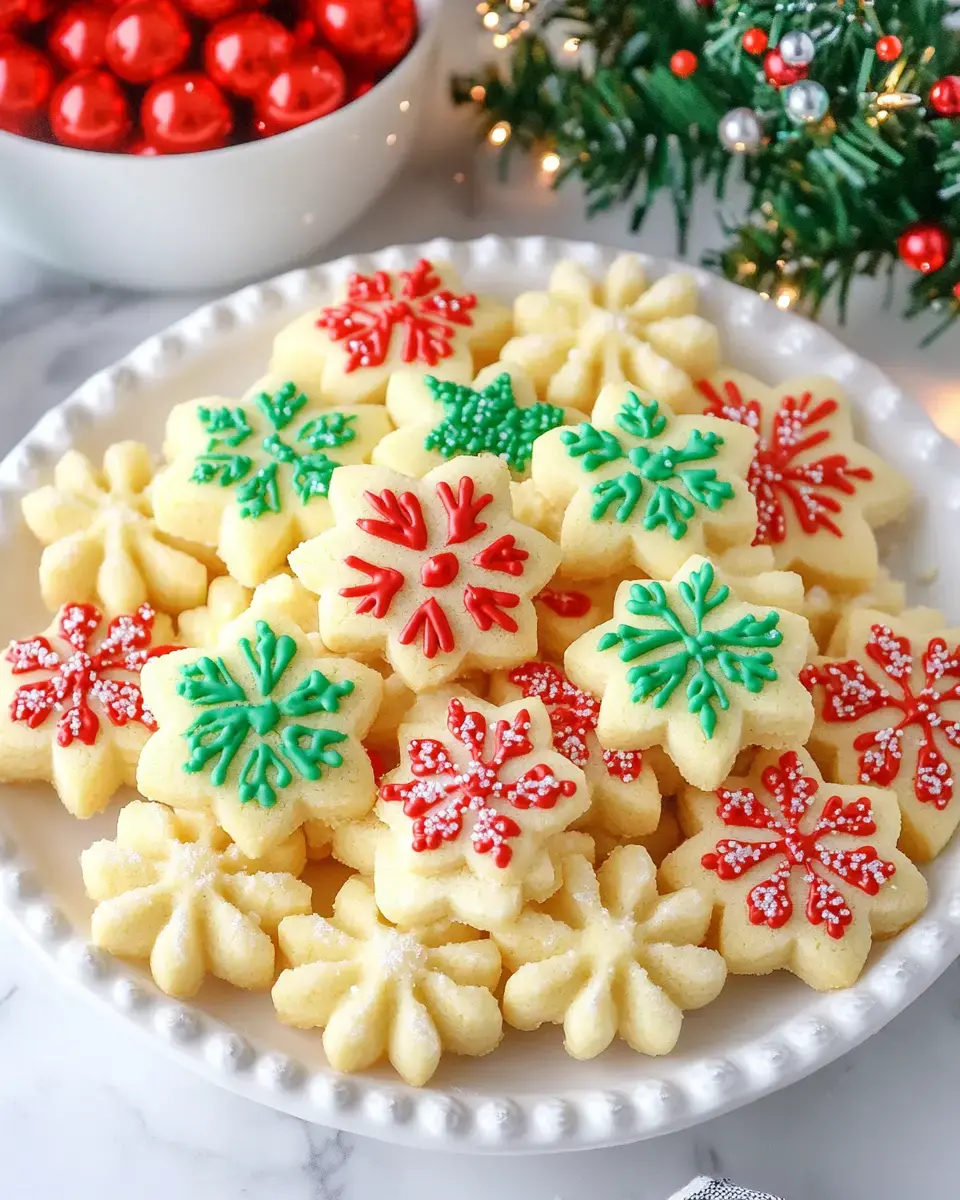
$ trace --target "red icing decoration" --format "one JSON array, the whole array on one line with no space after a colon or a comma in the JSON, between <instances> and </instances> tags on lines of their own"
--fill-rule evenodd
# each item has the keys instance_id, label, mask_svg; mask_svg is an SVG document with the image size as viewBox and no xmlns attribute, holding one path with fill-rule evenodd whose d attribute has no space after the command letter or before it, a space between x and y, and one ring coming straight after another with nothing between
<instances>
[{"instance_id":1,"label":"red icing decoration","mask_svg":"<svg viewBox=\"0 0 960 1200\"><path fill-rule=\"evenodd\" d=\"M421 569L421 582L425 587L436 588L444 587L455 580L459 571L459 561L454 553L447 551L433 556L424 563Z\"/></svg>"},{"instance_id":2,"label":"red icing decoration","mask_svg":"<svg viewBox=\"0 0 960 1200\"><path fill-rule=\"evenodd\" d=\"M773 416L771 437L759 436L748 476L748 484L757 501L758 527L753 544L783 543L788 532L785 499L804 533L811 536L822 530L839 537L843 535L833 516L842 510L841 502L829 490L848 496L855 494L857 481L871 481L874 475L868 468L851 466L845 454L828 454L814 461L796 462L798 456L828 441L832 435L828 428L813 429L837 410L836 400L826 399L817 402L809 391L800 397L784 396ZM760 433L762 408L758 399L745 400L739 388L731 381L724 382L722 396L710 382L701 381L698 386L708 402L704 410L707 414L739 423Z\"/></svg>"},{"instance_id":3,"label":"red icing decoration","mask_svg":"<svg viewBox=\"0 0 960 1200\"><path fill-rule=\"evenodd\" d=\"M844 897L824 871L872 896L896 873L894 864L880 858L874 847L865 844L838 850L835 838L858 837L877 832L870 803L865 797L844 805L838 796L828 797L809 831L801 828L811 813L819 782L803 775L799 758L793 751L782 754L776 767L770 766L762 773L763 788L773 797L774 805L768 806L750 789L717 789L718 813L726 826L768 831L775 837L762 841L723 839L716 844L715 851L702 856L702 866L724 880L736 880L771 858L779 860L772 874L749 890L746 900L750 923L776 929L786 924L793 914L789 885L792 871L799 870L808 886L805 916L810 925L823 925L830 938L841 939L854 917Z\"/></svg>"},{"instance_id":4,"label":"red icing decoration","mask_svg":"<svg viewBox=\"0 0 960 1200\"><path fill-rule=\"evenodd\" d=\"M455 649L455 639L446 614L435 598L431 597L420 605L414 612L398 636L400 643L405 645L414 642L422 629L422 647L425 658L432 659L438 652L449 653Z\"/></svg>"},{"instance_id":5,"label":"red icing decoration","mask_svg":"<svg viewBox=\"0 0 960 1200\"><path fill-rule=\"evenodd\" d=\"M527 710L520 710L512 722L499 720L493 730L493 750L489 758L483 758L488 726L482 713L465 710L461 701L453 698L449 703L447 725L454 738L466 747L471 761L463 771L456 766L442 743L434 739L413 739L409 744L410 768L415 781L382 785L379 796L386 802L402 802L404 814L412 819L412 849L418 853L436 849L446 842L456 842L461 836L466 812L475 815L470 839L477 854L490 854L495 865L503 869L512 859L513 851L507 840L522 835L521 826L491 805L495 801L521 810L553 808L562 796L573 796L577 785L571 780L559 780L546 765L538 763L513 782L500 779L500 770L508 760L530 753L533 748L527 734L530 719Z\"/></svg>"},{"instance_id":6,"label":"red icing decoration","mask_svg":"<svg viewBox=\"0 0 960 1200\"><path fill-rule=\"evenodd\" d=\"M473 479L467 475L460 478L456 498L447 482L438 483L436 491L447 517L448 526L447 545L463 543L487 529L487 525L477 520L478 514L494 500L492 494L484 494L474 499L475 485ZM488 553L490 549L482 553Z\"/></svg>"},{"instance_id":7,"label":"red icing decoration","mask_svg":"<svg viewBox=\"0 0 960 1200\"><path fill-rule=\"evenodd\" d=\"M365 491L365 498L383 519L379 520L364 518L357 521L358 527L373 536L419 551L425 550L427 543L427 534L420 501L414 492L402 492L399 497L392 491L386 489L378 495Z\"/></svg>"},{"instance_id":8,"label":"red icing decoration","mask_svg":"<svg viewBox=\"0 0 960 1200\"><path fill-rule=\"evenodd\" d=\"M475 565L484 569L499 571L516 576L522 575L524 570L523 564L529 557L529 552L517 546L513 535L506 533L475 555L473 561Z\"/></svg>"},{"instance_id":9,"label":"red icing decoration","mask_svg":"<svg viewBox=\"0 0 960 1200\"><path fill-rule=\"evenodd\" d=\"M31 729L41 726L55 709L60 713L56 735L58 744L67 747L76 739L89 746L95 742L101 722L90 705L90 698L97 700L111 723L120 727L134 720L154 731L157 723L144 705L139 685L129 680L109 678L108 672L124 671L138 674L147 659L171 652L176 646L150 646L155 613L147 604L133 614L114 617L95 651L90 643L103 618L101 612L90 604L69 604L62 609L57 632L73 649L65 658L42 636L10 643L5 655L14 675L47 670L49 678L20 686L11 698L10 715L14 721L24 721Z\"/></svg>"},{"instance_id":10,"label":"red icing decoration","mask_svg":"<svg viewBox=\"0 0 960 1200\"><path fill-rule=\"evenodd\" d=\"M588 762L590 755L589 735L595 732L599 713L599 702L593 695L576 687L559 668L543 661L530 661L509 671L508 680L520 689L524 698L539 697L547 710L553 732L554 748L576 765L582 767ZM602 760L609 774L627 783L633 782L642 772L643 760L641 751L622 751L602 750Z\"/></svg>"},{"instance_id":11,"label":"red icing decoration","mask_svg":"<svg viewBox=\"0 0 960 1200\"><path fill-rule=\"evenodd\" d=\"M468 585L464 591L464 605L467 611L481 631L488 631L494 623L511 634L518 630L518 625L515 619L502 609L518 607L520 598L514 593L495 590L480 586Z\"/></svg>"},{"instance_id":12,"label":"red icing decoration","mask_svg":"<svg viewBox=\"0 0 960 1200\"><path fill-rule=\"evenodd\" d=\"M560 617L566 619L572 619L581 618L587 615L592 607L592 601L589 596L582 592L557 590L547 588L540 592L536 599L546 605Z\"/></svg>"},{"instance_id":13,"label":"red icing decoration","mask_svg":"<svg viewBox=\"0 0 960 1200\"><path fill-rule=\"evenodd\" d=\"M853 748L859 752L860 782L887 787L897 778L902 767L904 730L913 725L919 729L921 737L914 774L914 792L917 800L943 810L953 798L954 782L949 766L936 741L934 731L939 729L948 744L960 750L960 720L949 721L940 708L944 702L960 700L960 683L940 692L933 685L943 678L960 678L960 646L951 652L942 638L931 638L921 661L925 680L916 695L910 687L914 658L909 639L895 636L888 626L874 625L864 653L886 676L882 686L867 674L862 663L854 659L803 668L800 680L812 691L818 685L825 689L821 717L827 723L849 723L885 709L899 715L897 722L881 729L860 734L853 740ZM889 689L892 685L900 695L892 695Z\"/></svg>"},{"instance_id":14,"label":"red icing decoration","mask_svg":"<svg viewBox=\"0 0 960 1200\"><path fill-rule=\"evenodd\" d=\"M401 357L404 362L420 362L433 367L453 353L454 326L472 326L470 311L476 306L477 298L471 294L456 296L448 290L440 290L440 279L429 260L420 259L412 270L399 272L400 296L394 296L394 282L386 271L377 272L374 276L352 275L348 281L347 298L344 303L323 309L317 323L335 342L346 341L348 359L345 369L348 373L362 367L383 365L391 346L394 330L399 329L403 338Z\"/></svg>"},{"instance_id":15,"label":"red icing decoration","mask_svg":"<svg viewBox=\"0 0 960 1200\"><path fill-rule=\"evenodd\" d=\"M388 612L394 596L402 587L404 583L403 575L394 568L375 566L355 556L349 556L344 560L348 567L366 574L370 577L370 582L341 589L339 594L347 598L360 598L362 602L356 606L355 613L362 615L370 612L375 618L383 618Z\"/></svg>"}]
</instances>

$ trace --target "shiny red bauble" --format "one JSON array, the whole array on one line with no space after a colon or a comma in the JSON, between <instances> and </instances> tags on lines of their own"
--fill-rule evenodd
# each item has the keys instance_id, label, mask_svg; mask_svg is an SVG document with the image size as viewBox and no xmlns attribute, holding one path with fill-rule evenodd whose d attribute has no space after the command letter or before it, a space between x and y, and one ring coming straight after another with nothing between
<instances>
[{"instance_id":1,"label":"shiny red bauble","mask_svg":"<svg viewBox=\"0 0 960 1200\"><path fill-rule=\"evenodd\" d=\"M58 85L51 98L49 109L50 124L55 137L61 144L80 149L103 151L114 151L120 148L130 131L131 115L126 93L120 83L107 71L94 69L75 73L69 76Z\"/></svg>"},{"instance_id":2,"label":"shiny red bauble","mask_svg":"<svg viewBox=\"0 0 960 1200\"><path fill-rule=\"evenodd\" d=\"M295 35L277 20L262 13L245 13L219 22L207 35L204 47L204 59L207 73L219 86L236 95L251 98L264 88L292 56L295 44Z\"/></svg>"},{"instance_id":3,"label":"shiny red bauble","mask_svg":"<svg viewBox=\"0 0 960 1200\"><path fill-rule=\"evenodd\" d=\"M192 15L207 22L214 22L242 12L263 7L267 0L180 0L180 5Z\"/></svg>"},{"instance_id":4,"label":"shiny red bauble","mask_svg":"<svg viewBox=\"0 0 960 1200\"><path fill-rule=\"evenodd\" d=\"M145 140L163 154L198 152L219 148L227 142L233 127L233 111L222 91L211 79L199 72L185 72L156 82L148 90L141 105L141 121Z\"/></svg>"},{"instance_id":5,"label":"shiny red bauble","mask_svg":"<svg viewBox=\"0 0 960 1200\"><path fill-rule=\"evenodd\" d=\"M0 33L7 32L29 25L36 24L44 20L49 14L51 6L50 0L0 0Z\"/></svg>"},{"instance_id":6,"label":"shiny red bauble","mask_svg":"<svg viewBox=\"0 0 960 1200\"><path fill-rule=\"evenodd\" d=\"M931 88L929 95L929 105L939 116L960 116L960 76L954 75L949 75L937 81Z\"/></svg>"},{"instance_id":7,"label":"shiny red bauble","mask_svg":"<svg viewBox=\"0 0 960 1200\"><path fill-rule=\"evenodd\" d=\"M698 64L697 55L686 49L682 49L675 52L670 58L670 69L678 78L687 78L696 71Z\"/></svg>"},{"instance_id":8,"label":"shiny red bauble","mask_svg":"<svg viewBox=\"0 0 960 1200\"><path fill-rule=\"evenodd\" d=\"M897 245L899 257L908 266L925 274L940 270L948 261L952 252L952 239L945 229L933 223L917 222L906 229L899 238Z\"/></svg>"},{"instance_id":9,"label":"shiny red bauble","mask_svg":"<svg viewBox=\"0 0 960 1200\"><path fill-rule=\"evenodd\" d=\"M255 101L256 127L260 136L268 136L294 128L328 114L343 104L348 94L345 73L336 59L321 47L306 51L300 51L272 79L259 93Z\"/></svg>"},{"instance_id":10,"label":"shiny red bauble","mask_svg":"<svg viewBox=\"0 0 960 1200\"><path fill-rule=\"evenodd\" d=\"M749 54L754 55L758 55L762 53L767 49L769 40L766 31L759 27L751 27L744 32L742 39L742 45L744 50Z\"/></svg>"},{"instance_id":11,"label":"shiny red bauble","mask_svg":"<svg viewBox=\"0 0 960 1200\"><path fill-rule=\"evenodd\" d=\"M314 0L314 13L319 31L328 45L338 54L351 61L362 62L375 70L386 70L392 67L406 54L416 36L417 16L414 0Z\"/></svg>"},{"instance_id":12,"label":"shiny red bauble","mask_svg":"<svg viewBox=\"0 0 960 1200\"><path fill-rule=\"evenodd\" d=\"M171 73L183 63L190 51L191 37L185 19L171 0L127 0L114 12L108 27L105 51L107 64L119 78L129 83L145 85Z\"/></svg>"},{"instance_id":13,"label":"shiny red bauble","mask_svg":"<svg viewBox=\"0 0 960 1200\"><path fill-rule=\"evenodd\" d=\"M808 69L806 65L791 65L786 63L777 49L771 49L766 54L763 61L764 73L768 83L778 88L798 82L806 78Z\"/></svg>"},{"instance_id":14,"label":"shiny red bauble","mask_svg":"<svg viewBox=\"0 0 960 1200\"><path fill-rule=\"evenodd\" d=\"M68 6L57 18L48 37L48 50L67 71L84 70L100 66L104 62L107 30L112 11L104 4L87 1Z\"/></svg>"},{"instance_id":15,"label":"shiny red bauble","mask_svg":"<svg viewBox=\"0 0 960 1200\"><path fill-rule=\"evenodd\" d=\"M877 58L884 62L890 62L895 60L900 57L903 48L901 39L894 35L886 35L877 41L875 47L875 51Z\"/></svg>"},{"instance_id":16,"label":"shiny red bauble","mask_svg":"<svg viewBox=\"0 0 960 1200\"><path fill-rule=\"evenodd\" d=\"M0 41L0 129L16 133L22 132L26 124L42 110L54 85L54 72L49 60L42 52L10 36L4 36Z\"/></svg>"}]
</instances>

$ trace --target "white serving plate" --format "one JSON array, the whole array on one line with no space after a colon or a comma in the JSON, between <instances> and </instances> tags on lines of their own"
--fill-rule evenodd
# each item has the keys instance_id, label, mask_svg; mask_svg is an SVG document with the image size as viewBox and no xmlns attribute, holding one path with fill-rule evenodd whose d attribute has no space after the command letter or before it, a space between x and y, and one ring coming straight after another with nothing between
<instances>
[{"instance_id":1,"label":"white serving plate","mask_svg":"<svg viewBox=\"0 0 960 1200\"><path fill-rule=\"evenodd\" d=\"M764 979L730 979L718 1002L686 1017L677 1052L661 1060L634 1055L622 1042L587 1064L566 1057L558 1027L522 1035L510 1030L500 1050L480 1060L446 1057L428 1088L404 1086L388 1067L346 1078L327 1066L318 1034L289 1029L277 1023L267 994L247 995L211 980L192 1005L161 996L144 972L88 946L90 903L84 896L77 859L81 849L99 837L112 836L118 806L86 823L71 819L46 786L4 788L0 802L0 911L64 982L103 1004L198 1073L228 1089L311 1121L408 1145L477 1151L515 1152L594 1147L639 1140L695 1124L783 1087L833 1060L882 1027L930 985L960 951L960 838L926 871L932 894L928 911L909 931L875 949L859 984L845 992L818 995L784 972ZM411 265L420 255L453 260L470 287L508 299L520 289L544 286L553 263L569 256L600 272L617 252L586 243L489 237L459 245L442 241L388 250L288 274L199 309L91 380L40 421L0 465L0 548L6 579L0 594L0 638L33 634L47 623L37 586L38 549L19 518L21 494L47 480L54 461L71 446L98 457L111 441L136 436L157 449L171 405L202 393L238 394L263 371L275 331L299 312L328 298L335 284L352 271ZM704 272L696 271L704 314L720 325L727 361L771 381L813 371L834 375L855 401L864 438L911 477L920 498L911 517L888 538L888 562L911 585L911 601L951 607L960 585L960 554L932 570L949 544L960 506L960 450L937 433L924 413L880 372L816 326ZM644 259L654 276L677 265Z\"/></svg>"}]
</instances>

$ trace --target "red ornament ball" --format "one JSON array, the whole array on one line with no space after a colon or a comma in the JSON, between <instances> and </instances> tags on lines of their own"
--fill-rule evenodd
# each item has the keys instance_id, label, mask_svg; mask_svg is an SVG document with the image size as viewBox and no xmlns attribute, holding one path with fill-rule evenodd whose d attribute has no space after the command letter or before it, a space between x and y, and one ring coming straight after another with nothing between
<instances>
[{"instance_id":1,"label":"red ornament ball","mask_svg":"<svg viewBox=\"0 0 960 1200\"><path fill-rule=\"evenodd\" d=\"M0 32L7 32L24 25L36 24L44 20L49 14L51 7L50 0L0 0Z\"/></svg>"},{"instance_id":2,"label":"red ornament ball","mask_svg":"<svg viewBox=\"0 0 960 1200\"><path fill-rule=\"evenodd\" d=\"M375 85L376 81L371 79L362 79L350 85L348 99L351 102L358 99L369 92Z\"/></svg>"},{"instance_id":3,"label":"red ornament ball","mask_svg":"<svg viewBox=\"0 0 960 1200\"><path fill-rule=\"evenodd\" d=\"M350 60L362 62L374 71L384 71L394 66L408 51L416 35L417 15L414 0L314 0L314 13L319 31L334 52Z\"/></svg>"},{"instance_id":4,"label":"red ornament ball","mask_svg":"<svg viewBox=\"0 0 960 1200\"><path fill-rule=\"evenodd\" d=\"M56 20L48 38L48 50L67 71L84 70L100 66L104 63L107 30L111 15L111 10L102 3L82 2L73 5L63 11Z\"/></svg>"},{"instance_id":5,"label":"red ornament ball","mask_svg":"<svg viewBox=\"0 0 960 1200\"><path fill-rule=\"evenodd\" d=\"M257 97L255 102L256 128L262 137L292 129L326 115L340 107L346 99L346 77L338 61L328 52L320 47L300 52L278 72Z\"/></svg>"},{"instance_id":6,"label":"red ornament ball","mask_svg":"<svg viewBox=\"0 0 960 1200\"><path fill-rule=\"evenodd\" d=\"M895 60L900 57L903 48L901 39L894 35L887 35L882 37L876 42L875 49L876 54L879 59L884 62L890 62Z\"/></svg>"},{"instance_id":7,"label":"red ornament ball","mask_svg":"<svg viewBox=\"0 0 960 1200\"><path fill-rule=\"evenodd\" d=\"M130 155L146 157L152 157L159 156L160 153L157 148L144 140L141 139L129 145L126 152Z\"/></svg>"},{"instance_id":8,"label":"red ornament ball","mask_svg":"<svg viewBox=\"0 0 960 1200\"><path fill-rule=\"evenodd\" d=\"M763 69L768 83L777 88L787 86L805 79L807 75L807 65L788 65L776 49L771 49L766 54L763 61Z\"/></svg>"},{"instance_id":9,"label":"red ornament ball","mask_svg":"<svg viewBox=\"0 0 960 1200\"><path fill-rule=\"evenodd\" d=\"M188 153L217 149L224 145L232 132L233 124L232 108L221 90L210 78L199 72L185 72L156 82L148 89L141 106L141 122L145 139L161 153Z\"/></svg>"},{"instance_id":10,"label":"red ornament ball","mask_svg":"<svg viewBox=\"0 0 960 1200\"><path fill-rule=\"evenodd\" d=\"M762 53L767 49L769 40L768 35L765 30L759 27L751 27L744 32L742 39L742 45L744 50L751 55L758 55Z\"/></svg>"},{"instance_id":11,"label":"red ornament ball","mask_svg":"<svg viewBox=\"0 0 960 1200\"><path fill-rule=\"evenodd\" d=\"M126 93L116 79L107 71L97 69L74 73L61 82L51 97L49 112L51 126L55 137L61 144L79 149L102 151L115 151L122 145L132 124Z\"/></svg>"},{"instance_id":12,"label":"red ornament ball","mask_svg":"<svg viewBox=\"0 0 960 1200\"><path fill-rule=\"evenodd\" d=\"M236 95L253 98L291 58L295 44L294 35L276 19L260 13L243 13L218 23L207 35L204 47L204 59L207 73L219 86Z\"/></svg>"},{"instance_id":13,"label":"red ornament ball","mask_svg":"<svg viewBox=\"0 0 960 1200\"><path fill-rule=\"evenodd\" d=\"M899 238L897 244L899 257L908 266L925 274L940 270L948 261L952 252L952 238L942 227L932 223L917 222L906 229Z\"/></svg>"},{"instance_id":14,"label":"red ornament ball","mask_svg":"<svg viewBox=\"0 0 960 1200\"><path fill-rule=\"evenodd\" d=\"M931 88L929 96L929 104L939 116L960 116L960 75L949 75L937 81Z\"/></svg>"},{"instance_id":15,"label":"red ornament ball","mask_svg":"<svg viewBox=\"0 0 960 1200\"><path fill-rule=\"evenodd\" d=\"M209 22L214 22L239 13L263 7L267 0L179 0L181 7L199 19Z\"/></svg>"},{"instance_id":16,"label":"red ornament ball","mask_svg":"<svg viewBox=\"0 0 960 1200\"><path fill-rule=\"evenodd\" d=\"M54 85L53 69L47 57L40 51L12 37L4 37L0 42L0 129L15 133L23 131L30 120L42 110Z\"/></svg>"},{"instance_id":17,"label":"red ornament ball","mask_svg":"<svg viewBox=\"0 0 960 1200\"><path fill-rule=\"evenodd\" d=\"M670 69L678 78L688 78L697 70L698 60L694 53L686 49L682 49L675 52L670 58Z\"/></svg>"},{"instance_id":18,"label":"red ornament ball","mask_svg":"<svg viewBox=\"0 0 960 1200\"><path fill-rule=\"evenodd\" d=\"M106 62L116 75L126 82L144 85L169 74L182 64L190 51L191 39L187 25L178 8L169 0L127 0L113 14L107 31L106 48Z\"/></svg>"}]
</instances>

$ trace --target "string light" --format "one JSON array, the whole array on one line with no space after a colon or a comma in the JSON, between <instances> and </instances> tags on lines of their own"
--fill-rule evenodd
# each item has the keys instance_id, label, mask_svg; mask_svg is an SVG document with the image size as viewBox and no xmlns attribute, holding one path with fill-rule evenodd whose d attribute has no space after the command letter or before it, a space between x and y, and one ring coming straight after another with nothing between
<instances>
[{"instance_id":1,"label":"string light","mask_svg":"<svg viewBox=\"0 0 960 1200\"><path fill-rule=\"evenodd\" d=\"M580 38L575 36L570 36L562 43L562 48L565 53L574 54L579 50L580 44Z\"/></svg>"},{"instance_id":2,"label":"string light","mask_svg":"<svg viewBox=\"0 0 960 1200\"><path fill-rule=\"evenodd\" d=\"M500 19L499 14L494 11L487 11L483 18L483 25L488 29L494 29L499 25Z\"/></svg>"},{"instance_id":3,"label":"string light","mask_svg":"<svg viewBox=\"0 0 960 1200\"><path fill-rule=\"evenodd\" d=\"M894 110L918 106L921 102L921 97L913 93L889 92L877 96L876 105L880 110Z\"/></svg>"},{"instance_id":4,"label":"string light","mask_svg":"<svg viewBox=\"0 0 960 1200\"><path fill-rule=\"evenodd\" d=\"M498 147L503 145L509 139L511 132L511 127L509 123L505 121L501 121L494 125L490 130L488 134L488 141L493 145Z\"/></svg>"},{"instance_id":5,"label":"string light","mask_svg":"<svg viewBox=\"0 0 960 1200\"><path fill-rule=\"evenodd\" d=\"M540 164L542 170L548 174L553 174L557 172L561 164L561 160L555 152L548 152L543 155Z\"/></svg>"},{"instance_id":6,"label":"string light","mask_svg":"<svg viewBox=\"0 0 960 1200\"><path fill-rule=\"evenodd\" d=\"M525 11L527 7L527 0L509 0L509 6L512 11L516 13L521 13Z\"/></svg>"},{"instance_id":7,"label":"string light","mask_svg":"<svg viewBox=\"0 0 960 1200\"><path fill-rule=\"evenodd\" d=\"M504 49L509 45L511 40L508 35L501 33L496 33L493 38L493 44L496 49Z\"/></svg>"},{"instance_id":8,"label":"string light","mask_svg":"<svg viewBox=\"0 0 960 1200\"><path fill-rule=\"evenodd\" d=\"M470 90L469 94L471 99L477 103L481 103L485 100L486 94L486 90L484 86L476 83Z\"/></svg>"},{"instance_id":9,"label":"string light","mask_svg":"<svg viewBox=\"0 0 960 1200\"><path fill-rule=\"evenodd\" d=\"M779 309L786 310L790 308L799 295L798 290L794 287L790 286L786 286L779 289L776 296L776 304Z\"/></svg>"},{"instance_id":10,"label":"string light","mask_svg":"<svg viewBox=\"0 0 960 1200\"><path fill-rule=\"evenodd\" d=\"M481 2L476 5L476 12L482 16L490 11L490 7L489 3Z\"/></svg>"}]
</instances>

